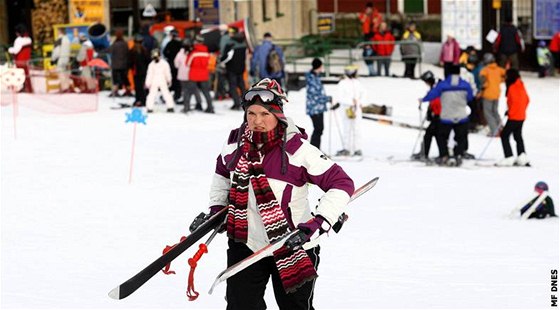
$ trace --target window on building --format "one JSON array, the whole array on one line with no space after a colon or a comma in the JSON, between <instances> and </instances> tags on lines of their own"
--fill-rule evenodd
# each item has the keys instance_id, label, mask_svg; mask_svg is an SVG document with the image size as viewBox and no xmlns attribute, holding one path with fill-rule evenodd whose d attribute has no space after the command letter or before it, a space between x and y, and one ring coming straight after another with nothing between
<instances>
[{"instance_id":1,"label":"window on building","mask_svg":"<svg viewBox=\"0 0 560 310\"><path fill-rule=\"evenodd\" d=\"M279 0L275 0L276 4L276 17L283 17L284 15L284 14L280 8L281 1Z\"/></svg>"},{"instance_id":2,"label":"window on building","mask_svg":"<svg viewBox=\"0 0 560 310\"><path fill-rule=\"evenodd\" d=\"M266 5L267 0L261 0L262 11L263 21L264 22L270 21L272 19L268 17L267 12L267 3Z\"/></svg>"},{"instance_id":3,"label":"window on building","mask_svg":"<svg viewBox=\"0 0 560 310\"><path fill-rule=\"evenodd\" d=\"M424 0L404 0L404 9L405 13L423 13L424 11Z\"/></svg>"}]
</instances>

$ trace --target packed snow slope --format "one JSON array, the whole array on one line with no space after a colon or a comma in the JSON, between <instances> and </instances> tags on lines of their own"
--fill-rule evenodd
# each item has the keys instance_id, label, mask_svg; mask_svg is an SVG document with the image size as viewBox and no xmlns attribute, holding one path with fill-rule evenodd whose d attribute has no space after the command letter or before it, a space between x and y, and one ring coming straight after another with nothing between
<instances>
[{"instance_id":1,"label":"packed snow slope","mask_svg":"<svg viewBox=\"0 0 560 310\"><path fill-rule=\"evenodd\" d=\"M216 114L167 114L163 105L147 117L147 125L137 125L132 182L128 182L134 124L125 123L127 110L109 109L126 99L111 99L106 92L100 94L99 110L93 113L73 114L47 114L22 106L17 117L17 140L13 134L12 107L2 107L1 142L1 308L100 309L225 309L225 285L220 285L212 296L206 293L218 273L226 267L226 237L222 234L215 239L195 272L195 284L201 295L197 301L188 302L185 295L188 272L187 260L197 249L189 249L171 264L176 275L158 274L131 296L121 301L111 300L106 294L160 256L164 247L178 242L195 216L207 208L208 194L216 158L230 130L240 125L243 112L229 110L232 101L215 102ZM363 120L363 162L339 162L359 186L375 176L381 177L376 187L348 206L349 220L340 232L323 237L314 302L316 309L467 308L544 308L550 306L551 269L559 269L559 227L557 218L525 221L508 217L511 211L533 195L533 186L538 181L548 182L551 197L559 204L559 79L537 79L533 74L523 74L531 100L523 133L531 168L499 168L478 166L468 160L463 168L426 167L415 163L398 161L410 156L419 131ZM395 119L419 124L418 99L428 90L421 80L378 77L361 79L367 89L367 102L392 106ZM291 92L284 111L311 134L311 121L305 114L305 89ZM333 115L326 114L322 150L330 155L340 148L340 139ZM480 163L488 164L503 157L500 140L494 139ZM483 134L470 134L469 152L478 156L489 140ZM311 187L310 205L314 205L322 193L317 187ZM42 99L21 93L17 100L29 104ZM270 309L277 309L270 286L265 299ZM336 85L326 85L327 94L335 94ZM505 101L501 98L500 115L505 112ZM435 141L430 154L436 156Z\"/></svg>"}]
</instances>

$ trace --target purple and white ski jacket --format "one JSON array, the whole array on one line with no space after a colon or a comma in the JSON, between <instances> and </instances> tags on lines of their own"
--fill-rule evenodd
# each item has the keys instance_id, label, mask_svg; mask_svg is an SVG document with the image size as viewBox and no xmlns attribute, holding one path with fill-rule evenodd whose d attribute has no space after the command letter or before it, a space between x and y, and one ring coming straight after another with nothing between
<instances>
[{"instance_id":1,"label":"purple and white ski jacket","mask_svg":"<svg viewBox=\"0 0 560 310\"><path fill-rule=\"evenodd\" d=\"M282 158L282 148L280 144L263 158L263 166L269 183L283 211L290 226L294 228L300 223L306 222L313 217L308 198L308 183L315 184L325 192L313 213L321 216L327 220L329 224L334 225L346 207L354 190L354 183L341 167L328 158L318 149L309 143L304 130L297 127L292 120L288 119L286 151L287 155L287 171L283 176L281 172ZM216 161L216 168L210 191L210 206L227 206L234 166L231 170L227 168L228 162L232 160L237 147L238 128L231 132L229 137ZM247 245L252 251L256 251L270 243L267 236L264 225L256 206L256 199L252 187L249 182L248 221L248 234ZM303 246L305 250L318 245L319 239L313 239Z\"/></svg>"}]
</instances>

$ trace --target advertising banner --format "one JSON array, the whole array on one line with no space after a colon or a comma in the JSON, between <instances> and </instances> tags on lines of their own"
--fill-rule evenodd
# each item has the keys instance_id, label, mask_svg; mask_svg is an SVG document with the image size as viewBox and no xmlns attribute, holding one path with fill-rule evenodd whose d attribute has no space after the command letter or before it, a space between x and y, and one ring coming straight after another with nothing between
<instances>
[{"instance_id":1,"label":"advertising banner","mask_svg":"<svg viewBox=\"0 0 560 310\"><path fill-rule=\"evenodd\" d=\"M534 7L534 14L533 18L534 24L533 26L534 36L537 39L548 39L552 38L554 34L560 30L560 1L556 0L534 0L533 9Z\"/></svg>"},{"instance_id":2,"label":"advertising banner","mask_svg":"<svg viewBox=\"0 0 560 310\"><path fill-rule=\"evenodd\" d=\"M471 45L477 49L482 49L482 0L442 0L442 12L441 10L442 21L441 32L442 42L446 40L448 35L452 35L464 50L467 46Z\"/></svg>"}]
</instances>

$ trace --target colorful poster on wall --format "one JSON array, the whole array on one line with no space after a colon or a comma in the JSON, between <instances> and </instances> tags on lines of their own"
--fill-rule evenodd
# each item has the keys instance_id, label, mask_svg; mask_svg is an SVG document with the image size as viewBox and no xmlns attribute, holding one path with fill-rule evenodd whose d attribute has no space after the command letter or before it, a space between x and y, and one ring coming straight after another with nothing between
<instances>
[{"instance_id":1,"label":"colorful poster on wall","mask_svg":"<svg viewBox=\"0 0 560 310\"><path fill-rule=\"evenodd\" d=\"M537 39L550 39L556 32L560 31L560 1L556 0L534 0L533 9L534 9L533 16L534 26L533 24L534 37Z\"/></svg>"},{"instance_id":2,"label":"colorful poster on wall","mask_svg":"<svg viewBox=\"0 0 560 310\"><path fill-rule=\"evenodd\" d=\"M70 23L85 23L90 24L98 22L103 24L105 21L105 6L106 0L69 0L69 17Z\"/></svg>"},{"instance_id":3,"label":"colorful poster on wall","mask_svg":"<svg viewBox=\"0 0 560 310\"><path fill-rule=\"evenodd\" d=\"M194 0L194 8L196 16L205 25L219 25L220 23L219 4L219 0Z\"/></svg>"},{"instance_id":4,"label":"colorful poster on wall","mask_svg":"<svg viewBox=\"0 0 560 310\"><path fill-rule=\"evenodd\" d=\"M333 13L322 13L318 15L317 20L318 32L321 34L326 34L331 33L335 31L335 14Z\"/></svg>"},{"instance_id":5,"label":"colorful poster on wall","mask_svg":"<svg viewBox=\"0 0 560 310\"><path fill-rule=\"evenodd\" d=\"M467 46L471 45L478 49L482 49L482 0L442 0L441 14L442 18L441 33L442 41L446 40L448 35L453 36L464 50Z\"/></svg>"}]
</instances>

